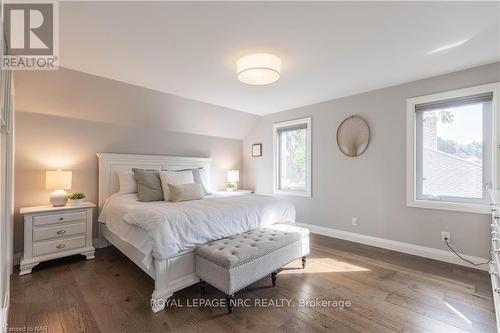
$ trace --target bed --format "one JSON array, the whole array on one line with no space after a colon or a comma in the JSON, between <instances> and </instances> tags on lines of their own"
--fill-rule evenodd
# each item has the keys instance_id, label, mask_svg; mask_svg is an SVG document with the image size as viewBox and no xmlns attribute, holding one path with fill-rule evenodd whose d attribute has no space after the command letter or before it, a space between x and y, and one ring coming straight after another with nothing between
<instances>
[{"instance_id":1,"label":"bed","mask_svg":"<svg viewBox=\"0 0 500 333\"><path fill-rule=\"evenodd\" d=\"M205 158L181 157L149 155L121 154L98 153L99 169L98 194L99 216L99 248L112 244L137 265L155 281L155 287L151 299L151 306L153 313L163 310L166 304L164 300L172 296L174 292L199 282L195 269L194 249L205 242L235 235L266 224L279 223L294 223L295 211L291 205L283 200L269 197L253 196L230 197L213 194L195 202L176 203L162 202L144 203L138 202L136 194L119 194L117 171L129 171L133 168L178 170L203 167L210 175L211 159ZM150 220L152 215L158 218L168 217L177 211L182 215L189 215L186 221L180 220L175 223L168 219L168 229L163 231L149 230L143 220ZM210 230L202 231L203 221L210 221ZM226 223L223 218L227 215L233 219ZM157 223L158 227L163 227L167 223ZM183 237L176 237L178 232Z\"/></svg>"}]
</instances>

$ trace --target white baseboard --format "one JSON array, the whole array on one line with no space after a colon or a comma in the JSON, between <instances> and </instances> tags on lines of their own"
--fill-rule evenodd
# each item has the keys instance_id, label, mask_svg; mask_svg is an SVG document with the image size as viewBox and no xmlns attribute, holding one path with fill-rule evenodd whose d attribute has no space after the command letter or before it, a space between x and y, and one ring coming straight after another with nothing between
<instances>
[{"instance_id":1,"label":"white baseboard","mask_svg":"<svg viewBox=\"0 0 500 333\"><path fill-rule=\"evenodd\" d=\"M104 237L99 237L94 239L93 240L93 246L97 249L104 248L111 245Z\"/></svg>"},{"instance_id":2,"label":"white baseboard","mask_svg":"<svg viewBox=\"0 0 500 333\"><path fill-rule=\"evenodd\" d=\"M344 231L341 230L297 222L295 225L309 229L313 233L363 244L382 248L418 256L432 259L480 270L488 271L489 267L488 265L474 266L460 259L453 252L428 247L402 242L385 239L372 236ZM489 259L460 254L465 258L473 262L480 263L487 262Z\"/></svg>"}]
</instances>

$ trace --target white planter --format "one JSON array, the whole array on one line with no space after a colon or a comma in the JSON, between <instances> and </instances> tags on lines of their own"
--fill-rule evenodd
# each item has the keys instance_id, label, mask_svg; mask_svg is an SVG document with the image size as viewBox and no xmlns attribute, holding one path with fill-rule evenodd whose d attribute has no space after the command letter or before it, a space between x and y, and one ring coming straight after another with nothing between
<instances>
[{"instance_id":1,"label":"white planter","mask_svg":"<svg viewBox=\"0 0 500 333\"><path fill-rule=\"evenodd\" d=\"M67 205L70 206L76 206L81 205L83 204L85 199L68 199L68 201Z\"/></svg>"}]
</instances>

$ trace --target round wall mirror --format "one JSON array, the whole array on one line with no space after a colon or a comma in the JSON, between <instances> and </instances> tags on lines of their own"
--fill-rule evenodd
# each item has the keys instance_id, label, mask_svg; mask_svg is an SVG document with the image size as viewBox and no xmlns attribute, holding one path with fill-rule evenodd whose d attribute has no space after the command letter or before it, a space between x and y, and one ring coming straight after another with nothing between
<instances>
[{"instance_id":1,"label":"round wall mirror","mask_svg":"<svg viewBox=\"0 0 500 333\"><path fill-rule=\"evenodd\" d=\"M368 125L365 120L357 116L351 116L343 121L340 125L337 131L337 144L341 151L347 156L354 157L358 156L365 152L370 142L370 130Z\"/></svg>"}]
</instances>

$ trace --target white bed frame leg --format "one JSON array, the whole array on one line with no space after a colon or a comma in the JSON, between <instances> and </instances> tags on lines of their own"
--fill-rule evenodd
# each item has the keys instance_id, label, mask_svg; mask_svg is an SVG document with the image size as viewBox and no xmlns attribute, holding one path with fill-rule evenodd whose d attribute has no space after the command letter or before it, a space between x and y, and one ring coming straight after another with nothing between
<instances>
[{"instance_id":1,"label":"white bed frame leg","mask_svg":"<svg viewBox=\"0 0 500 333\"><path fill-rule=\"evenodd\" d=\"M155 289L152 295L151 302L151 308L154 313L156 313L165 309L167 299L173 295L168 289L168 269L170 264L170 260L166 259L161 261L154 260L156 276L155 281Z\"/></svg>"}]
</instances>

